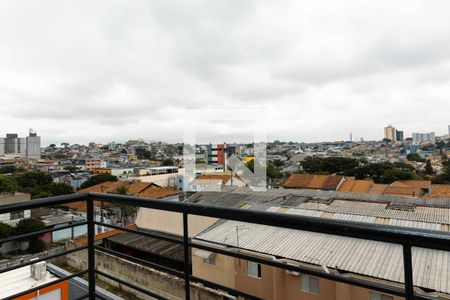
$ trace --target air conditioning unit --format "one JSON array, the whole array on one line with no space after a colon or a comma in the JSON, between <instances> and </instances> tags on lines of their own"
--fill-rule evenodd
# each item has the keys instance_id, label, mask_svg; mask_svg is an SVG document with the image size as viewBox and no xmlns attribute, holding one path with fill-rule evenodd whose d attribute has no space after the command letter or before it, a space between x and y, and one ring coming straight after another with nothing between
<instances>
[{"instance_id":1,"label":"air conditioning unit","mask_svg":"<svg viewBox=\"0 0 450 300\"><path fill-rule=\"evenodd\" d=\"M31 273L31 277L35 279L36 280L41 280L45 278L47 273L46 264L45 260L31 265L31 270L30 268Z\"/></svg>"}]
</instances>

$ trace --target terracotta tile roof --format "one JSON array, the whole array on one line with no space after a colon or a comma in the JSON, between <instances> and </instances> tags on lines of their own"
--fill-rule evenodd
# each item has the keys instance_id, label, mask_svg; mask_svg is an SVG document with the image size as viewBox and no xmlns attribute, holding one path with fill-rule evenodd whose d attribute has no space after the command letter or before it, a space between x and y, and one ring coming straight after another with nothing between
<instances>
[{"instance_id":1,"label":"terracotta tile roof","mask_svg":"<svg viewBox=\"0 0 450 300\"><path fill-rule=\"evenodd\" d=\"M339 188L338 192L351 192L355 184L355 180L345 180Z\"/></svg>"},{"instance_id":2,"label":"terracotta tile roof","mask_svg":"<svg viewBox=\"0 0 450 300\"><path fill-rule=\"evenodd\" d=\"M292 174L283 185L284 187L289 188L307 188L309 183L310 183L314 176L315 175L309 174Z\"/></svg>"},{"instance_id":3,"label":"terracotta tile roof","mask_svg":"<svg viewBox=\"0 0 450 300\"><path fill-rule=\"evenodd\" d=\"M314 175L312 179L308 184L307 188L316 189L320 189L325 183L329 176L327 175Z\"/></svg>"},{"instance_id":4,"label":"terracotta tile roof","mask_svg":"<svg viewBox=\"0 0 450 300\"><path fill-rule=\"evenodd\" d=\"M401 184L406 185L410 187L418 188L423 189L430 189L431 187L431 181L427 180L400 180L393 183L393 186L396 186L396 184Z\"/></svg>"},{"instance_id":5,"label":"terracotta tile roof","mask_svg":"<svg viewBox=\"0 0 450 300\"><path fill-rule=\"evenodd\" d=\"M115 182L109 182L101 183L83 190L79 191L79 193L86 192L95 192L110 193L114 193L118 186L128 186L128 194L140 197L147 198L159 199L171 196L177 195L178 193L176 189L171 187L161 187L155 184L151 183L140 182L134 183L127 181L119 181ZM82 201L80 202L76 202L65 204L65 206L71 209L86 212L87 208L86 202ZM102 205L101 201L94 201L94 206L98 207ZM102 204L106 207L111 205L109 202L105 202Z\"/></svg>"},{"instance_id":6,"label":"terracotta tile roof","mask_svg":"<svg viewBox=\"0 0 450 300\"><path fill-rule=\"evenodd\" d=\"M231 175L225 174L212 174L210 175L201 175L196 178L196 179L203 180L222 180L222 184L226 184L226 182L227 182L231 179Z\"/></svg>"},{"instance_id":7,"label":"terracotta tile roof","mask_svg":"<svg viewBox=\"0 0 450 300\"><path fill-rule=\"evenodd\" d=\"M110 193L115 191L115 189L119 186L128 186L132 183L125 181L118 181L114 182L110 181L112 182L106 182L95 185L79 191L79 193L88 192Z\"/></svg>"},{"instance_id":8,"label":"terracotta tile roof","mask_svg":"<svg viewBox=\"0 0 450 300\"><path fill-rule=\"evenodd\" d=\"M147 188L138 194L139 197L148 198L160 199L163 198L177 195L178 193L176 189L171 187L161 187L152 185Z\"/></svg>"},{"instance_id":9,"label":"terracotta tile roof","mask_svg":"<svg viewBox=\"0 0 450 300\"><path fill-rule=\"evenodd\" d=\"M343 179L345 177L341 176L327 176L325 180L320 189L325 190L336 190L340 183Z\"/></svg>"},{"instance_id":10,"label":"terracotta tile roof","mask_svg":"<svg viewBox=\"0 0 450 300\"><path fill-rule=\"evenodd\" d=\"M355 180L354 177L350 179L346 177L345 180L338 190L340 192L345 192L366 193L370 193L372 188L373 188L374 184L372 180Z\"/></svg>"},{"instance_id":11,"label":"terracotta tile roof","mask_svg":"<svg viewBox=\"0 0 450 300\"><path fill-rule=\"evenodd\" d=\"M384 192L388 187L388 185L386 184L373 184L372 188L369 193L372 194L376 194L380 195L384 193Z\"/></svg>"},{"instance_id":12,"label":"terracotta tile roof","mask_svg":"<svg viewBox=\"0 0 450 300\"><path fill-rule=\"evenodd\" d=\"M98 234L95 235L94 240L97 241L114 236L118 234L124 233L124 231L123 230L119 230L116 229L108 231ZM87 244L88 240L87 241L87 236L83 236L85 237L78 238L74 240L74 243L79 246ZM127 225L126 228L133 229L137 229L137 225L135 224L129 224L131 225Z\"/></svg>"},{"instance_id":13,"label":"terracotta tile roof","mask_svg":"<svg viewBox=\"0 0 450 300\"><path fill-rule=\"evenodd\" d=\"M292 174L288 179L283 185L283 187L288 188L294 188L315 189L332 190L336 190L336 189L343 178L343 176L329 175L324 175L302 174Z\"/></svg>"},{"instance_id":14,"label":"terracotta tile roof","mask_svg":"<svg viewBox=\"0 0 450 300\"><path fill-rule=\"evenodd\" d=\"M385 195L395 195L402 196L415 197L419 197L423 195L423 193L422 189L409 187L408 188L400 187L388 186L383 193Z\"/></svg>"},{"instance_id":15,"label":"terracotta tile roof","mask_svg":"<svg viewBox=\"0 0 450 300\"><path fill-rule=\"evenodd\" d=\"M128 193L131 195L136 195L138 194L149 187L149 186L153 184L146 182L137 182L130 184L128 187Z\"/></svg>"},{"instance_id":16,"label":"terracotta tile roof","mask_svg":"<svg viewBox=\"0 0 450 300\"><path fill-rule=\"evenodd\" d=\"M450 198L450 185L448 184L433 184L431 187L431 193L425 196L427 198Z\"/></svg>"},{"instance_id":17,"label":"terracotta tile roof","mask_svg":"<svg viewBox=\"0 0 450 300\"><path fill-rule=\"evenodd\" d=\"M373 185L373 181L371 180L355 180L355 183L352 189L352 192L359 193L369 193Z\"/></svg>"}]
</instances>

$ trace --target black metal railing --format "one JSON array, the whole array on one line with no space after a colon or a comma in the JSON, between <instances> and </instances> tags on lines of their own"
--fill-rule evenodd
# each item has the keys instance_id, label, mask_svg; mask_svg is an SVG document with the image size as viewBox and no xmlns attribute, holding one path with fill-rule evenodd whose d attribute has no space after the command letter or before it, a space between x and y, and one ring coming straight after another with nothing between
<instances>
[{"instance_id":1,"label":"black metal railing","mask_svg":"<svg viewBox=\"0 0 450 300\"><path fill-rule=\"evenodd\" d=\"M191 248L201 249L228 256L318 277L410 299L435 299L424 293L414 293L411 247L418 247L446 251L450 251L450 235L433 231L374 224L352 222L328 219L250 210L203 205L194 203L167 201L112 194L94 193L81 193L33 200L0 206L0 214L16 211L43 207L63 205L73 202L85 201L87 209L87 220L62 227L43 230L37 232L1 239L0 244L15 240L19 240L41 235L45 233L66 229L78 226L87 226L87 245L82 246L54 255L13 266L0 270L1 273L49 259L87 249L88 253L88 260L87 269L50 283L49 285L72 278L88 274L89 289L87 294L76 299L105 299L95 291L96 275L100 275L130 288L157 299L167 299L157 291L152 291L104 272L96 269L95 256L95 251L99 251L158 269L169 274L184 279L185 299L191 299L190 287L193 282L198 283L210 288L227 292L232 295L243 297L247 299L262 299L256 296L196 277L191 274L189 265ZM397 244L403 246L404 286L384 284L379 281L343 276L301 266L296 266L258 256L253 256L241 251L231 251L224 248L216 247L191 240L188 235L189 229L188 215L193 215L232 220L341 236ZM107 227L163 240L182 245L184 250L184 268L183 272L127 255L95 244L95 225ZM94 208L94 200L118 204L149 208L179 213L183 215L183 234L180 238L176 238L95 221ZM4 299L14 299L46 286L40 286L30 290L15 294Z\"/></svg>"}]
</instances>

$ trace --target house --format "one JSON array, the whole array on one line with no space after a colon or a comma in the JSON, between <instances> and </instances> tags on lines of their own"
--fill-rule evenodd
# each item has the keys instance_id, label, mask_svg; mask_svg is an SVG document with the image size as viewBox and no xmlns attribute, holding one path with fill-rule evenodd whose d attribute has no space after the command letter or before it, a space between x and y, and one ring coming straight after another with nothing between
<instances>
[{"instance_id":1,"label":"house","mask_svg":"<svg viewBox=\"0 0 450 300\"><path fill-rule=\"evenodd\" d=\"M301 174L292 174L288 179L283 185L284 188L308 189L323 190L337 190L344 180L344 176L328 175Z\"/></svg>"},{"instance_id":2,"label":"house","mask_svg":"<svg viewBox=\"0 0 450 300\"><path fill-rule=\"evenodd\" d=\"M325 273L340 274L365 281L398 288L404 282L402 249L400 245L290 229L228 220L219 220L194 237L194 241L223 250L236 252L298 266ZM200 192L189 198L190 202L288 214L292 214L320 218L329 218L354 222L391 225L414 228L418 228L448 233L450 222L450 198L438 205L425 202L419 199L380 195L375 197L364 194L287 189L264 192L250 191L244 188L235 188L220 192ZM304 274L292 272L269 266L208 251L194 249L192 253L192 264L193 276L212 281L266 299L302 299L335 300L382 299L399 300L399 297ZM450 266L450 252L413 248L413 275L417 293L434 292L434 296L448 299L450 295L450 287L440 282L447 282L450 278L447 270Z\"/></svg>"}]
</instances>

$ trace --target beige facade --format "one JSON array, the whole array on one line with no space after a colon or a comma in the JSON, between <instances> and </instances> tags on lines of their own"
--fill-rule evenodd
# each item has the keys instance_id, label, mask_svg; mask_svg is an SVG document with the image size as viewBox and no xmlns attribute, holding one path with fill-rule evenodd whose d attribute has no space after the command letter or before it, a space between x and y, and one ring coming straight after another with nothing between
<instances>
[{"instance_id":1,"label":"beige facade","mask_svg":"<svg viewBox=\"0 0 450 300\"><path fill-rule=\"evenodd\" d=\"M145 208L140 208L135 222L138 228L148 229L181 236L183 235L183 217L181 213ZM215 223L219 219L192 215L189 215L188 220L188 229L189 237L193 237L201 232Z\"/></svg>"},{"instance_id":2,"label":"beige facade","mask_svg":"<svg viewBox=\"0 0 450 300\"><path fill-rule=\"evenodd\" d=\"M290 273L282 269L264 265L260 265L260 278L248 275L248 263L246 260L238 259L218 254L215 254L214 264L211 264L211 260L208 261L196 256L194 249L192 261L192 271L194 276L236 289L265 299L280 300L300 299L305 300L371 300L370 293L387 296L385 299L394 300L400 300L405 298L393 296L346 284L333 281L296 273ZM307 282L311 277L311 280L318 283L318 292L308 291L308 287L302 286L302 278L304 275Z\"/></svg>"},{"instance_id":3,"label":"beige facade","mask_svg":"<svg viewBox=\"0 0 450 300\"><path fill-rule=\"evenodd\" d=\"M396 142L396 132L397 134L396 128L395 128L392 126L388 126L384 128L384 138L387 139L391 140L392 142Z\"/></svg>"}]
</instances>

